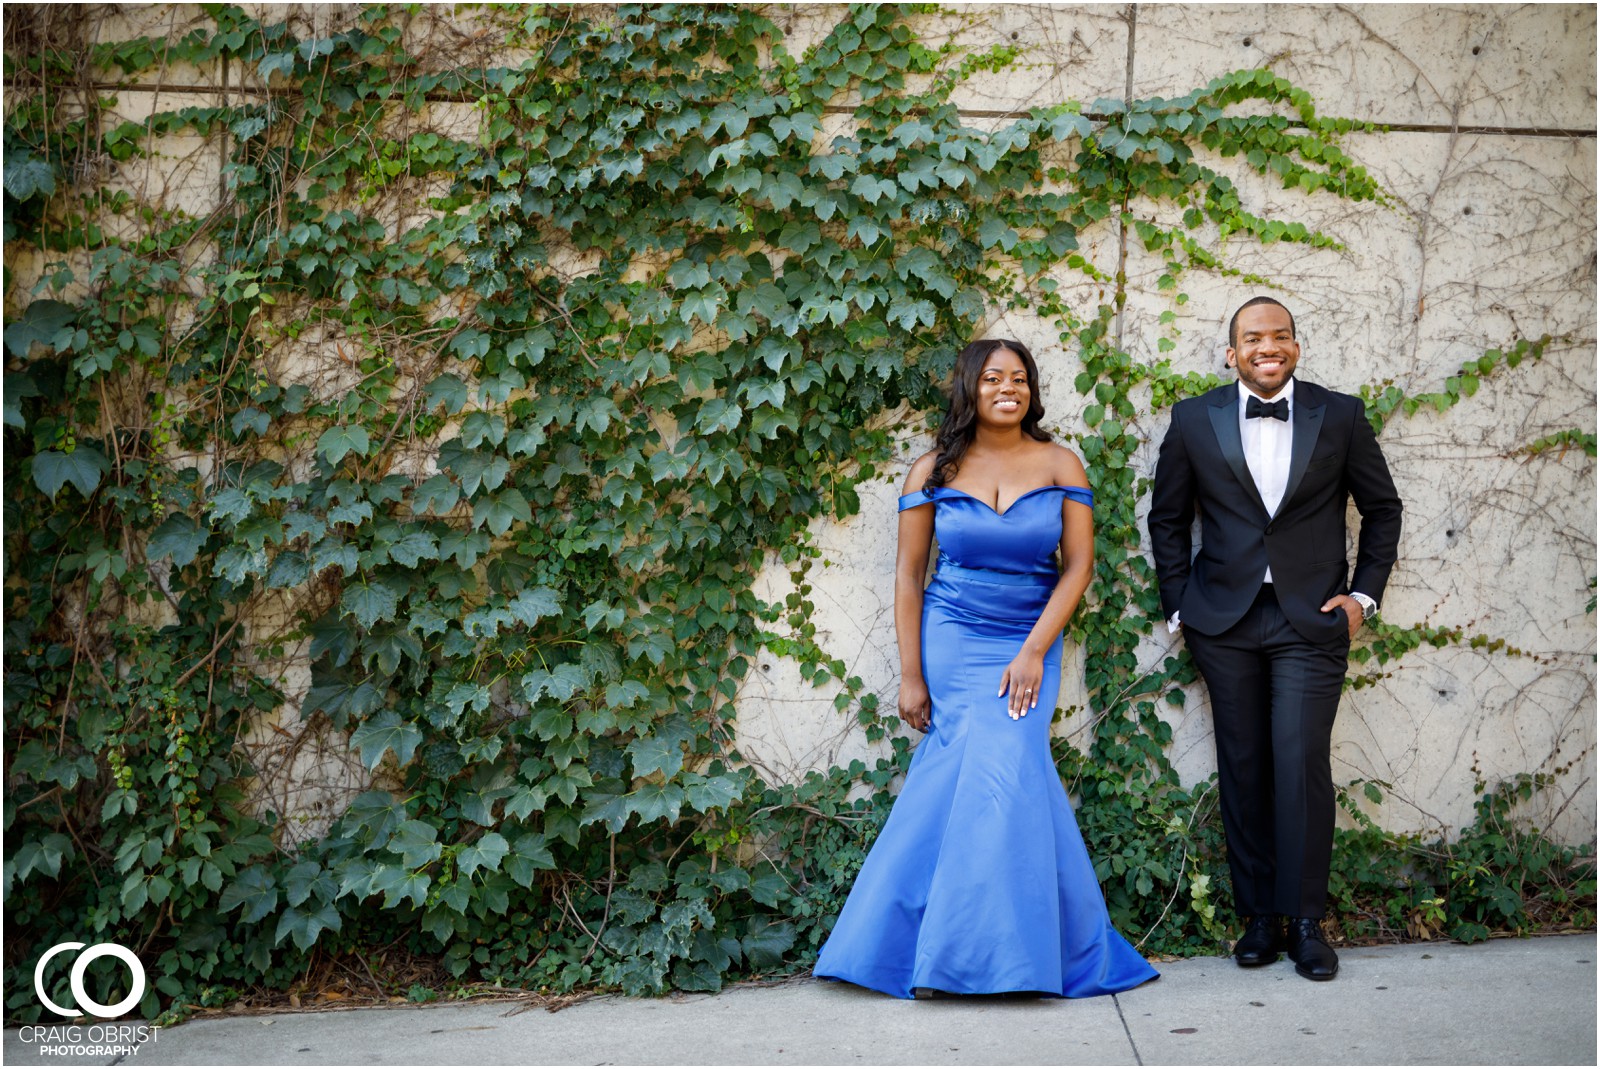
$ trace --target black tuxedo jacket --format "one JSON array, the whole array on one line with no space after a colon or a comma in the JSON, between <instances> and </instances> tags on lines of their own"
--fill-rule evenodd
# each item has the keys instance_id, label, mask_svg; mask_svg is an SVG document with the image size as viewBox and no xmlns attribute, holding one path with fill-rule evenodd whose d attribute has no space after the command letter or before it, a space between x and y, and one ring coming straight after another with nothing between
<instances>
[{"instance_id":1,"label":"black tuxedo jacket","mask_svg":"<svg viewBox=\"0 0 1600 1069\"><path fill-rule=\"evenodd\" d=\"M1176 404L1159 455L1148 522L1163 611L1168 618L1177 610L1185 629L1218 635L1239 621L1259 593L1262 577L1270 563L1277 600L1290 624L1310 642L1332 642L1346 625L1341 613L1319 611L1329 597L1356 590L1380 601L1396 557L1403 507L1360 399L1296 379L1292 418L1292 450L1286 490L1277 512L1269 516L1246 463L1239 427L1237 385L1232 383ZM1346 512L1352 497L1362 518L1354 575L1346 559ZM1197 555L1192 552L1191 527L1197 507L1201 518L1201 544Z\"/></svg>"}]
</instances>

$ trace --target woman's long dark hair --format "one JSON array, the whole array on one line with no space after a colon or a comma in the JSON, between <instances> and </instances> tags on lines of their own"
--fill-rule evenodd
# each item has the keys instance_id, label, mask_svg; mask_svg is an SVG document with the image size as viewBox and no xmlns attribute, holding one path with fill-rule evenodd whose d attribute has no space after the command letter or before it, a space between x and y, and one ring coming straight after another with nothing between
<instances>
[{"instance_id":1,"label":"woman's long dark hair","mask_svg":"<svg viewBox=\"0 0 1600 1069\"><path fill-rule=\"evenodd\" d=\"M968 344L957 357L953 373L949 406L936 438L937 460L924 488L927 493L943 485L959 471L960 462L976 436L979 381L986 363L996 350L1004 349L1016 353L1024 363L1030 395L1027 411L1021 425L1022 432L1038 441L1051 441L1051 436L1038 425L1044 415L1036 362L1027 348L1017 341L1008 339L981 339Z\"/></svg>"}]
</instances>

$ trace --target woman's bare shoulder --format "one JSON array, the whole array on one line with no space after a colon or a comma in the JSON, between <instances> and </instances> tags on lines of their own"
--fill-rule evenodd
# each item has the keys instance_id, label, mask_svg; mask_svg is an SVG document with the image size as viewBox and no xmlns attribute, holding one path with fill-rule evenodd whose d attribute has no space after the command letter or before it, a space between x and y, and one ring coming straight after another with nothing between
<instances>
[{"instance_id":1,"label":"woman's bare shoulder","mask_svg":"<svg viewBox=\"0 0 1600 1069\"><path fill-rule=\"evenodd\" d=\"M931 475L937 462L937 451L930 451L917 458L913 463L909 471L902 494L910 494L922 489Z\"/></svg>"},{"instance_id":2,"label":"woman's bare shoulder","mask_svg":"<svg viewBox=\"0 0 1600 1069\"><path fill-rule=\"evenodd\" d=\"M1049 459L1054 482L1059 485L1088 487L1088 480L1085 468L1080 458L1071 448L1056 442L1040 443Z\"/></svg>"}]
</instances>

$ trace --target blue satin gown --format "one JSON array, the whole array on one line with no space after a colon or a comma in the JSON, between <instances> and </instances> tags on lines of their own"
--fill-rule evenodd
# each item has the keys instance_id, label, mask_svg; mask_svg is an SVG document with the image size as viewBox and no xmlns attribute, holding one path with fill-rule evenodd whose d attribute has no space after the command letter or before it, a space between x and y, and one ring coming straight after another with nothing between
<instances>
[{"instance_id":1,"label":"blue satin gown","mask_svg":"<svg viewBox=\"0 0 1600 1069\"><path fill-rule=\"evenodd\" d=\"M1046 486L1026 493L1001 514L977 498L947 487L903 496L899 508L933 507L940 551L937 574L924 593L921 660L932 703L931 725L913 758L905 784L859 875L814 969L818 977L841 979L907 999L916 987L970 994L1026 991L1081 998L1133 988L1159 975L1111 925L1101 891L1050 751L1050 730L1059 690L1063 641L1059 635L1046 656L1038 707L1017 721L1010 718L1006 698L997 696L1001 676L1041 614L1058 578L1053 555L1061 542L1063 498L1092 507L1092 494L1081 487Z\"/></svg>"}]
</instances>

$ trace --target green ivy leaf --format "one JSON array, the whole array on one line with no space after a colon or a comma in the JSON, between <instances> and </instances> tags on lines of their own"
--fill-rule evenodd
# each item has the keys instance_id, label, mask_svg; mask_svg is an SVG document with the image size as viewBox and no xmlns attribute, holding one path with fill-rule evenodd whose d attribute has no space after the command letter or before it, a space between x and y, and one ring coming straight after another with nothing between
<instances>
[{"instance_id":1,"label":"green ivy leaf","mask_svg":"<svg viewBox=\"0 0 1600 1069\"><path fill-rule=\"evenodd\" d=\"M28 397L42 396L31 376L23 373L6 373L4 377L3 401L4 425L22 428L26 427L26 420L22 412L21 402Z\"/></svg>"},{"instance_id":2,"label":"green ivy leaf","mask_svg":"<svg viewBox=\"0 0 1600 1069\"><path fill-rule=\"evenodd\" d=\"M741 137L749 126L749 114L733 103L722 103L713 108L702 127L702 133L708 139L716 135L719 129L725 130L727 135L732 138Z\"/></svg>"},{"instance_id":3,"label":"green ivy leaf","mask_svg":"<svg viewBox=\"0 0 1600 1069\"><path fill-rule=\"evenodd\" d=\"M636 739L627 746L635 777L646 776L658 771L669 778L676 775L682 767L684 754L677 736L664 737L652 735Z\"/></svg>"},{"instance_id":4,"label":"green ivy leaf","mask_svg":"<svg viewBox=\"0 0 1600 1069\"><path fill-rule=\"evenodd\" d=\"M352 615L363 629L371 629L377 622L393 619L398 609L399 600L395 591L386 583L380 580L374 581L363 580L347 586L341 599L342 610L347 614Z\"/></svg>"},{"instance_id":5,"label":"green ivy leaf","mask_svg":"<svg viewBox=\"0 0 1600 1069\"><path fill-rule=\"evenodd\" d=\"M287 903L291 906L300 906L315 894L319 902L331 902L336 895L337 885L331 873L325 870L317 860L306 860L295 864L284 877L284 892Z\"/></svg>"},{"instance_id":6,"label":"green ivy leaf","mask_svg":"<svg viewBox=\"0 0 1600 1069\"><path fill-rule=\"evenodd\" d=\"M426 873L409 871L401 866L381 865L374 870L370 883L370 893L380 893L384 895L383 907L391 910L408 899L414 907L421 908L426 904L428 890L432 883L432 877Z\"/></svg>"},{"instance_id":7,"label":"green ivy leaf","mask_svg":"<svg viewBox=\"0 0 1600 1069\"><path fill-rule=\"evenodd\" d=\"M460 499L461 491L445 474L438 474L424 481L413 491L412 508L415 513L431 512L437 515L441 515L452 510Z\"/></svg>"},{"instance_id":8,"label":"green ivy leaf","mask_svg":"<svg viewBox=\"0 0 1600 1069\"><path fill-rule=\"evenodd\" d=\"M497 871L510 850L510 846L504 837L495 832L488 832L476 841L463 847L457 855L458 870L463 877L469 877L480 868L490 872Z\"/></svg>"},{"instance_id":9,"label":"green ivy leaf","mask_svg":"<svg viewBox=\"0 0 1600 1069\"><path fill-rule=\"evenodd\" d=\"M267 572L266 582L268 587L278 589L286 589L296 587L307 581L310 576L310 562L304 554L297 551L286 551L278 554L273 560Z\"/></svg>"},{"instance_id":10,"label":"green ivy leaf","mask_svg":"<svg viewBox=\"0 0 1600 1069\"><path fill-rule=\"evenodd\" d=\"M635 680L625 680L607 685L605 692L605 700L608 705L619 708L630 708L650 696L649 688L642 683Z\"/></svg>"},{"instance_id":11,"label":"green ivy leaf","mask_svg":"<svg viewBox=\"0 0 1600 1069\"><path fill-rule=\"evenodd\" d=\"M417 747L423 739L423 733L415 724L402 720L395 710L385 710L363 722L352 734L351 743L360 753L363 765L370 771L376 769L386 752L395 753L396 764L402 767L409 763Z\"/></svg>"},{"instance_id":12,"label":"green ivy leaf","mask_svg":"<svg viewBox=\"0 0 1600 1069\"><path fill-rule=\"evenodd\" d=\"M553 589L546 587L536 587L522 591L508 603L508 608L515 619L531 627L542 618L560 613L562 606L559 596Z\"/></svg>"},{"instance_id":13,"label":"green ivy leaf","mask_svg":"<svg viewBox=\"0 0 1600 1069\"><path fill-rule=\"evenodd\" d=\"M742 419L743 411L739 405L722 398L711 398L702 404L695 425L696 430L704 434L710 434L722 430L730 431L736 428Z\"/></svg>"},{"instance_id":14,"label":"green ivy leaf","mask_svg":"<svg viewBox=\"0 0 1600 1069\"><path fill-rule=\"evenodd\" d=\"M545 694L557 701L564 701L588 684L588 679L580 666L570 663L565 663L556 666L553 670L535 669L524 675L521 682L524 699L531 703L537 702Z\"/></svg>"},{"instance_id":15,"label":"green ivy leaf","mask_svg":"<svg viewBox=\"0 0 1600 1069\"><path fill-rule=\"evenodd\" d=\"M329 427L320 437L317 444L317 453L330 463L337 465L348 455L353 452L358 456L365 456L370 448L370 440L366 428L359 425Z\"/></svg>"},{"instance_id":16,"label":"green ivy leaf","mask_svg":"<svg viewBox=\"0 0 1600 1069\"><path fill-rule=\"evenodd\" d=\"M315 684L308 691L302 707L303 715L322 710L338 725L342 726L352 717L363 716L380 708L384 700L384 693L369 680L353 683L341 678L335 678L332 682Z\"/></svg>"},{"instance_id":17,"label":"green ivy leaf","mask_svg":"<svg viewBox=\"0 0 1600 1069\"><path fill-rule=\"evenodd\" d=\"M35 485L53 501L62 487L69 482L86 498L92 495L110 465L105 456L93 447L80 443L71 453L54 450L43 450L32 457L32 475Z\"/></svg>"},{"instance_id":18,"label":"green ivy leaf","mask_svg":"<svg viewBox=\"0 0 1600 1069\"><path fill-rule=\"evenodd\" d=\"M530 833L519 837L514 845L514 851L505 863L507 873L520 885L526 888L531 886L536 872L552 870L557 866L543 834Z\"/></svg>"},{"instance_id":19,"label":"green ivy leaf","mask_svg":"<svg viewBox=\"0 0 1600 1069\"><path fill-rule=\"evenodd\" d=\"M247 429L259 436L265 436L270 428L270 418L267 413L257 408L250 407L242 409L233 416L230 422L230 428L235 438L240 438Z\"/></svg>"},{"instance_id":20,"label":"green ivy leaf","mask_svg":"<svg viewBox=\"0 0 1600 1069\"><path fill-rule=\"evenodd\" d=\"M759 193L778 211L786 211L804 195L804 186L800 178L791 172L782 171L777 173L764 175Z\"/></svg>"},{"instance_id":21,"label":"green ivy leaf","mask_svg":"<svg viewBox=\"0 0 1600 1069\"><path fill-rule=\"evenodd\" d=\"M894 298L891 302L887 319L907 331L914 331L918 325L933 326L937 318L937 311L930 301L901 295Z\"/></svg>"},{"instance_id":22,"label":"green ivy leaf","mask_svg":"<svg viewBox=\"0 0 1600 1069\"><path fill-rule=\"evenodd\" d=\"M386 849L401 856L401 863L407 869L415 869L431 863L442 855L443 847L437 840L437 828L423 821L412 819L401 823L386 845Z\"/></svg>"},{"instance_id":23,"label":"green ivy leaf","mask_svg":"<svg viewBox=\"0 0 1600 1069\"><path fill-rule=\"evenodd\" d=\"M489 549L489 537L481 532L451 529L442 536L439 543L440 559L445 560L453 559L458 566L465 569L474 567L479 557Z\"/></svg>"},{"instance_id":24,"label":"green ivy leaf","mask_svg":"<svg viewBox=\"0 0 1600 1069\"><path fill-rule=\"evenodd\" d=\"M774 136L781 141L786 141L792 138L802 142L809 142L820 126L820 117L809 112L801 111L785 115L778 115L772 118L770 126Z\"/></svg>"},{"instance_id":25,"label":"green ivy leaf","mask_svg":"<svg viewBox=\"0 0 1600 1069\"><path fill-rule=\"evenodd\" d=\"M1018 234L1001 218L990 216L983 221L979 229L979 239L986 248L998 247L1009 253L1016 245L1019 239Z\"/></svg>"},{"instance_id":26,"label":"green ivy leaf","mask_svg":"<svg viewBox=\"0 0 1600 1069\"><path fill-rule=\"evenodd\" d=\"M750 965L754 969L774 967L782 963L783 957L795 944L796 932L793 924L787 921L775 921L762 917L751 918L741 942L741 946Z\"/></svg>"},{"instance_id":27,"label":"green ivy leaf","mask_svg":"<svg viewBox=\"0 0 1600 1069\"><path fill-rule=\"evenodd\" d=\"M478 711L486 710L490 702L490 694L488 688L482 684L467 682L458 682L451 685L440 700L449 709L455 717L460 717L469 706ZM435 694L439 688L439 684L435 684Z\"/></svg>"},{"instance_id":28,"label":"green ivy leaf","mask_svg":"<svg viewBox=\"0 0 1600 1069\"><path fill-rule=\"evenodd\" d=\"M978 322L984 319L987 314L987 303L980 292L971 288L964 288L955 293L951 306L951 311L960 318L972 322Z\"/></svg>"},{"instance_id":29,"label":"green ivy leaf","mask_svg":"<svg viewBox=\"0 0 1600 1069\"><path fill-rule=\"evenodd\" d=\"M343 542L336 537L331 536L321 540L313 550L312 556L314 572L320 572L330 566L337 566L344 575L354 574L358 566L358 555L355 547Z\"/></svg>"},{"instance_id":30,"label":"green ivy leaf","mask_svg":"<svg viewBox=\"0 0 1600 1069\"><path fill-rule=\"evenodd\" d=\"M445 413L452 415L461 411L468 401L468 390L465 382L455 374L445 373L434 379L425 390L426 406L430 409L439 404L443 404Z\"/></svg>"},{"instance_id":31,"label":"green ivy leaf","mask_svg":"<svg viewBox=\"0 0 1600 1069\"><path fill-rule=\"evenodd\" d=\"M586 796L586 806L579 820L581 827L598 822L603 824L613 835L623 830L632 811L628 795L622 794L600 792L592 792Z\"/></svg>"},{"instance_id":32,"label":"green ivy leaf","mask_svg":"<svg viewBox=\"0 0 1600 1069\"><path fill-rule=\"evenodd\" d=\"M388 547L389 557L406 568L415 568L422 560L435 560L439 558L439 549L434 537L426 531L413 529L407 532Z\"/></svg>"},{"instance_id":33,"label":"green ivy leaf","mask_svg":"<svg viewBox=\"0 0 1600 1069\"><path fill-rule=\"evenodd\" d=\"M474 451L463 451L456 453L441 453L441 462L459 478L462 493L469 496L476 494L481 489L488 491L497 490L504 482L510 470L509 458L496 454Z\"/></svg>"},{"instance_id":34,"label":"green ivy leaf","mask_svg":"<svg viewBox=\"0 0 1600 1069\"><path fill-rule=\"evenodd\" d=\"M5 884L8 892L13 883L22 883L36 870L54 878L58 875L63 861L74 855L70 840L62 833L51 833L36 840L25 842L5 867Z\"/></svg>"},{"instance_id":35,"label":"green ivy leaf","mask_svg":"<svg viewBox=\"0 0 1600 1069\"><path fill-rule=\"evenodd\" d=\"M683 777L686 798L691 808L698 812L707 812L713 809L727 809L742 796L742 784L736 776L727 774L707 777L696 772Z\"/></svg>"},{"instance_id":36,"label":"green ivy leaf","mask_svg":"<svg viewBox=\"0 0 1600 1069\"><path fill-rule=\"evenodd\" d=\"M249 517L253 509L253 503L248 493L237 487L228 487L219 491L212 500L210 507L210 515L213 520L221 520L237 525Z\"/></svg>"},{"instance_id":37,"label":"green ivy leaf","mask_svg":"<svg viewBox=\"0 0 1600 1069\"><path fill-rule=\"evenodd\" d=\"M864 174L859 176L850 184L850 191L870 204L874 204L886 198L891 199L899 194L899 185L893 180Z\"/></svg>"},{"instance_id":38,"label":"green ivy leaf","mask_svg":"<svg viewBox=\"0 0 1600 1069\"><path fill-rule=\"evenodd\" d=\"M430 910L423 920L423 928L442 940L454 933L458 921L472 902L472 889L468 880L457 879L439 886L432 897L437 906Z\"/></svg>"},{"instance_id":39,"label":"green ivy leaf","mask_svg":"<svg viewBox=\"0 0 1600 1069\"><path fill-rule=\"evenodd\" d=\"M212 576L222 578L235 585L241 585L248 576L264 571L267 563L264 551L251 549L247 546L231 545L223 548L215 559L212 571Z\"/></svg>"},{"instance_id":40,"label":"green ivy leaf","mask_svg":"<svg viewBox=\"0 0 1600 1069\"><path fill-rule=\"evenodd\" d=\"M678 820L684 799L683 789L675 784L647 784L627 796L629 810L637 814L643 822L650 824L661 822L668 824L674 823Z\"/></svg>"},{"instance_id":41,"label":"green ivy leaf","mask_svg":"<svg viewBox=\"0 0 1600 1069\"><path fill-rule=\"evenodd\" d=\"M33 344L37 343L57 348L57 336L76 320L78 312L74 306L50 298L31 301L21 316L4 327L4 345L11 355L21 359L27 359ZM6 378L6 392L8 403L13 400L13 383L32 391L17 396L40 396L31 378L21 374L14 375L8 374ZM9 160L5 168L10 172Z\"/></svg>"},{"instance_id":42,"label":"green ivy leaf","mask_svg":"<svg viewBox=\"0 0 1600 1069\"><path fill-rule=\"evenodd\" d=\"M156 560L170 557L176 566L184 567L192 563L209 537L209 531L199 528L189 516L179 513L171 516L153 531L146 547L147 559Z\"/></svg>"},{"instance_id":43,"label":"green ivy leaf","mask_svg":"<svg viewBox=\"0 0 1600 1069\"><path fill-rule=\"evenodd\" d=\"M684 959L675 963L672 974L673 987L678 990L694 992L719 992L723 985L720 970L710 962L701 960L695 961Z\"/></svg>"},{"instance_id":44,"label":"green ivy leaf","mask_svg":"<svg viewBox=\"0 0 1600 1069\"><path fill-rule=\"evenodd\" d=\"M593 778L587 769L576 765L572 765L565 769L560 770L543 781L540 786L556 796L567 805L573 805L576 801L578 789L592 786ZM547 813L547 828L549 826Z\"/></svg>"},{"instance_id":45,"label":"green ivy leaf","mask_svg":"<svg viewBox=\"0 0 1600 1069\"><path fill-rule=\"evenodd\" d=\"M262 866L255 865L241 871L236 879L225 888L218 902L218 908L223 914L241 908L240 924L252 924L260 921L276 908L280 892L271 874Z\"/></svg>"},{"instance_id":46,"label":"green ivy leaf","mask_svg":"<svg viewBox=\"0 0 1600 1069\"><path fill-rule=\"evenodd\" d=\"M3 168L3 181L5 192L19 201L26 201L36 196L49 197L55 193L55 171L48 161L36 158L24 150L16 152L9 152Z\"/></svg>"},{"instance_id":47,"label":"green ivy leaf","mask_svg":"<svg viewBox=\"0 0 1600 1069\"><path fill-rule=\"evenodd\" d=\"M782 895L788 891L788 885L782 874L769 867L760 874L751 879L749 891L751 898L763 905L773 908L777 907Z\"/></svg>"},{"instance_id":48,"label":"green ivy leaf","mask_svg":"<svg viewBox=\"0 0 1600 1069\"><path fill-rule=\"evenodd\" d=\"M487 527L490 533L496 536L504 535L515 522L528 523L533 519L531 509L525 497L516 488L508 488L500 493L481 497L474 506L474 527Z\"/></svg>"}]
</instances>

